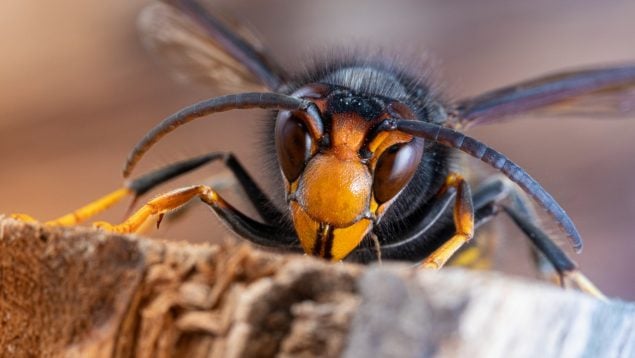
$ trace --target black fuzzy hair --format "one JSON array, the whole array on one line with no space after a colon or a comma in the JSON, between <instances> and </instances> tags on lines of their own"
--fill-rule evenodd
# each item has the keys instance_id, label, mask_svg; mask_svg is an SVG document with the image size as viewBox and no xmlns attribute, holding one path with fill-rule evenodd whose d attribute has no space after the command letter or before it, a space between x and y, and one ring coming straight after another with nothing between
<instances>
[{"instance_id":1,"label":"black fuzzy hair","mask_svg":"<svg viewBox=\"0 0 635 358\"><path fill-rule=\"evenodd\" d=\"M324 82L334 85L332 75L344 68L350 68L369 69L386 74L390 74L405 91L406 95L402 95L396 91L394 85L390 85L382 78L379 83L366 84L356 90L383 97L392 98L409 104L418 115L423 111L442 111L446 106L438 84L433 77L429 61L414 56L404 55L397 56L392 52L377 50L355 49L340 48L322 51L303 63L302 69L296 74L291 76L289 83L282 89L283 93L290 94L307 83ZM444 121L445 113L432 113L424 113L430 121Z\"/></svg>"}]
</instances>

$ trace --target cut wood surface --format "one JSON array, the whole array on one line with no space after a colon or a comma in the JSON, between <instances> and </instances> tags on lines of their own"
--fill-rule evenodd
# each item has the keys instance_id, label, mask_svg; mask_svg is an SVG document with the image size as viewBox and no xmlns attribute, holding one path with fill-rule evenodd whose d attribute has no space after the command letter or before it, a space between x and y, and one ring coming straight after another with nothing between
<instances>
[{"instance_id":1,"label":"cut wood surface","mask_svg":"<svg viewBox=\"0 0 635 358\"><path fill-rule=\"evenodd\" d=\"M47 228L0 218L0 356L232 357L361 356L422 357L428 356L549 357L635 357L635 305L616 301L602 302L581 294L538 283L500 275L448 269L437 272L419 271L408 265L392 264L365 266L330 263L308 257L270 253L244 245L213 246L163 241L133 236L114 235L86 228Z\"/></svg>"}]
</instances>

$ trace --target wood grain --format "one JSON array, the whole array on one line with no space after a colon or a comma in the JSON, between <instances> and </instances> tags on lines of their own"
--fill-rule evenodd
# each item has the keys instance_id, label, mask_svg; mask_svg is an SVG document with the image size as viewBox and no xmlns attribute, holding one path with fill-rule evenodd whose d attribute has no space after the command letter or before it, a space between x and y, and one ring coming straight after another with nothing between
<instances>
[{"instance_id":1,"label":"wood grain","mask_svg":"<svg viewBox=\"0 0 635 358\"><path fill-rule=\"evenodd\" d=\"M579 293L489 273L477 273L460 270L420 271L398 263L367 267L345 264L332 264L308 257L282 255L260 251L245 245L212 246L163 241L141 237L112 235L90 229L45 228L4 218L0 223L0 356L44 356L187 357L330 356L446 357L467 356L507 357L512 356L571 357L584 356L627 357L635 355L635 305L618 301L600 302Z\"/></svg>"}]
</instances>

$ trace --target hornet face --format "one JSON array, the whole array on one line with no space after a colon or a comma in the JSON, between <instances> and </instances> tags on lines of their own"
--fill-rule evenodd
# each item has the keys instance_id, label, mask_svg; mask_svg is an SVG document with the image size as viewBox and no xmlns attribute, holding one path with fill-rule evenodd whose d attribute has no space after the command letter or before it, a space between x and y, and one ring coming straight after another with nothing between
<instances>
[{"instance_id":1,"label":"hornet face","mask_svg":"<svg viewBox=\"0 0 635 358\"><path fill-rule=\"evenodd\" d=\"M305 253L333 260L341 260L354 250L380 220L387 209L412 178L423 156L423 140L401 132L374 131L382 121L389 118L406 119L416 118L411 109L403 103L387 98L359 94L345 87L321 84L310 84L296 91L292 96L309 100L315 104L320 115L309 116L306 112L280 111L275 126L275 138L278 160L286 185L286 196L295 229Z\"/></svg>"}]
</instances>

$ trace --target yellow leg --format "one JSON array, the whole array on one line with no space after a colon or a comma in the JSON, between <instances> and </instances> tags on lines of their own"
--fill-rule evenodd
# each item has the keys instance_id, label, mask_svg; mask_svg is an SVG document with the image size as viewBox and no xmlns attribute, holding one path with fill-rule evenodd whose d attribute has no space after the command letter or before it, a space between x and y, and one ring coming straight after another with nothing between
<instances>
[{"instance_id":1,"label":"yellow leg","mask_svg":"<svg viewBox=\"0 0 635 358\"><path fill-rule=\"evenodd\" d=\"M49 226L71 226L76 225L104 211L120 201L127 196L134 194L131 189L125 188L120 188L92 202L77 210L53 220L45 222L44 225ZM26 222L35 222L37 220L26 214L12 214L11 217Z\"/></svg>"},{"instance_id":2,"label":"yellow leg","mask_svg":"<svg viewBox=\"0 0 635 358\"><path fill-rule=\"evenodd\" d=\"M423 268L439 269L444 266L454 253L461 248L464 244L472 239L474 235L474 211L470 189L466 181L459 174L452 173L448 177L444 186L441 191L441 194L451 187L455 188L457 192L453 214L456 231L455 235L429 255L422 263Z\"/></svg>"},{"instance_id":3,"label":"yellow leg","mask_svg":"<svg viewBox=\"0 0 635 358\"><path fill-rule=\"evenodd\" d=\"M76 225L102 212L120 201L127 196L132 196L136 198L157 186L197 168L207 163L220 159L224 159L227 155L220 153L209 153L209 154L174 163L158 169L125 184L123 188L118 189L104 196L73 212L53 220L43 223L49 226L69 226ZM27 222L33 222L38 220L24 214L13 214L12 217L19 220Z\"/></svg>"},{"instance_id":4,"label":"yellow leg","mask_svg":"<svg viewBox=\"0 0 635 358\"><path fill-rule=\"evenodd\" d=\"M105 222L96 222L94 225L99 228L109 231L119 233L130 233L138 231L147 220L154 216L158 216L159 221L165 213L179 208L192 199L197 197L209 204L214 203L217 205L224 205L224 202L210 187L202 185L198 185L175 190L162 195L148 202L121 224L115 225Z\"/></svg>"}]
</instances>

